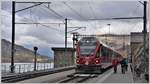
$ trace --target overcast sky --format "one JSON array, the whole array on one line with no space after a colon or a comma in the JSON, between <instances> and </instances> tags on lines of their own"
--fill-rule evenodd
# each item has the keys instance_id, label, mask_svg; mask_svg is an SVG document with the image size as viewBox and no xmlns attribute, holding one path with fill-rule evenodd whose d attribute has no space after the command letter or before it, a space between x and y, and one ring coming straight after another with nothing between
<instances>
[{"instance_id":1,"label":"overcast sky","mask_svg":"<svg viewBox=\"0 0 150 84\"><path fill-rule=\"evenodd\" d=\"M117 34L130 34L130 32L141 32L142 30L143 25L142 20L89 20L87 19L91 19L111 18L124 17L142 17L143 15L143 5L137 1L97 1L93 0L83 1L76 0L78 1L56 1L52 0L50 6L49 4L50 11L47 7L48 7L48 4L43 4L39 6L34 7L30 9L26 10L16 13L16 22L26 22L33 23L31 22L60 23L64 23L64 18L73 19L68 21L68 27L80 26L81 27L86 27L86 29L82 29L75 31L80 33L81 34L104 34L109 33L109 28L107 24L111 24L110 27L110 33ZM34 45L39 47L39 52L42 54L50 56L52 53L50 49L52 48L50 47L64 47L64 24L53 24L47 25L49 24L43 24L47 26L33 24L31 25L16 24L16 35L15 39L17 44L25 46L27 48L32 49ZM10 41L11 41L11 1L2 1L1 5L2 9L1 11L2 19L1 24L2 22L2 38L6 39ZM18 10L32 5L34 4L27 4L17 3L16 6L16 10ZM72 35L68 33L68 46L71 47L72 45ZM73 30L68 28L68 32L69 31Z\"/></svg>"}]
</instances>

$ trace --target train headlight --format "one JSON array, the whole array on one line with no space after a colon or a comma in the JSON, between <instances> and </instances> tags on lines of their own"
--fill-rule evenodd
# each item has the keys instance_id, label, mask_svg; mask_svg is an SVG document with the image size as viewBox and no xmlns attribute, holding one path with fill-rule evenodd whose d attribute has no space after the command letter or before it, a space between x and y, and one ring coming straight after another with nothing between
<instances>
[{"instance_id":1,"label":"train headlight","mask_svg":"<svg viewBox=\"0 0 150 84\"><path fill-rule=\"evenodd\" d=\"M96 60L95 63L98 64L101 62L98 60Z\"/></svg>"},{"instance_id":2,"label":"train headlight","mask_svg":"<svg viewBox=\"0 0 150 84\"><path fill-rule=\"evenodd\" d=\"M76 61L78 64L80 62L78 58Z\"/></svg>"}]
</instances>

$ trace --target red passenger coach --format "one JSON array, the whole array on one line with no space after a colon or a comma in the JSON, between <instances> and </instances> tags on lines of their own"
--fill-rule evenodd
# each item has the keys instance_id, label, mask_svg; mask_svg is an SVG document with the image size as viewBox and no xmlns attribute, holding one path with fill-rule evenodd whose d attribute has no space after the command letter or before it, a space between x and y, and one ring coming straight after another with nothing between
<instances>
[{"instance_id":1,"label":"red passenger coach","mask_svg":"<svg viewBox=\"0 0 150 84\"><path fill-rule=\"evenodd\" d=\"M118 58L122 56L115 51L106 45L101 42L95 37L83 37L78 43L76 48L77 52L75 53L77 53L76 60L76 72L79 73L101 73L102 71L103 70L107 68L112 66L112 61L114 58Z\"/></svg>"}]
</instances>

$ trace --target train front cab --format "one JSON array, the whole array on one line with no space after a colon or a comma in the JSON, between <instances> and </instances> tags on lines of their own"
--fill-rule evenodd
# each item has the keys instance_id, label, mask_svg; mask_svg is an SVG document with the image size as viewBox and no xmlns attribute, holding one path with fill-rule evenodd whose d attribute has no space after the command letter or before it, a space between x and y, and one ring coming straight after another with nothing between
<instances>
[{"instance_id":1,"label":"train front cab","mask_svg":"<svg viewBox=\"0 0 150 84\"><path fill-rule=\"evenodd\" d=\"M95 54L84 56L82 56L78 53L79 56L77 56L76 63L76 73L102 73L101 62L101 60L100 55L101 57L100 53L101 55L101 50L99 49L101 49L99 45L98 45L95 50L94 53Z\"/></svg>"},{"instance_id":2,"label":"train front cab","mask_svg":"<svg viewBox=\"0 0 150 84\"><path fill-rule=\"evenodd\" d=\"M101 70L103 70L101 69L101 65L100 64L95 64L96 62L99 63L97 60L91 59L92 57L90 58L91 59L91 63L89 63L88 65L87 60L85 61L85 60L82 60L83 61L83 64L78 64L76 65L76 73L100 73L103 72ZM84 58L87 59L87 58ZM90 62L90 60L89 61ZM92 62L93 61L93 62ZM95 63L94 62L95 62Z\"/></svg>"}]
</instances>

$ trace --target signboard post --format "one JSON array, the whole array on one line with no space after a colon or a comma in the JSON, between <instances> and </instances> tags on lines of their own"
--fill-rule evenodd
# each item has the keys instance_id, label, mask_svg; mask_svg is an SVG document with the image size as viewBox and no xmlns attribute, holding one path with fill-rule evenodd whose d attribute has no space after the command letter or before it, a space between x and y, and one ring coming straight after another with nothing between
<instances>
[{"instance_id":1,"label":"signboard post","mask_svg":"<svg viewBox=\"0 0 150 84\"><path fill-rule=\"evenodd\" d=\"M34 53L35 57L34 62L34 71L36 71L36 68L37 56L36 57L37 53L38 47L34 47Z\"/></svg>"}]
</instances>

